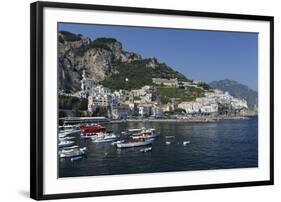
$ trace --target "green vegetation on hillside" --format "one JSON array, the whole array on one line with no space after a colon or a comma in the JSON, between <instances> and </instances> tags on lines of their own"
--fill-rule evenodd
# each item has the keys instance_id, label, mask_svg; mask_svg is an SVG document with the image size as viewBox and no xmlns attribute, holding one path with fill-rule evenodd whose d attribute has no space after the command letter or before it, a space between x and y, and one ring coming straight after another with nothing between
<instances>
[{"instance_id":1,"label":"green vegetation on hillside","mask_svg":"<svg viewBox=\"0 0 281 202\"><path fill-rule=\"evenodd\" d=\"M162 104L166 104L167 103L173 98L175 98L177 102L192 101L196 99L198 97L202 97L204 96L204 92L200 89L193 87L188 88L187 90L173 87L158 87L157 90L159 96Z\"/></svg>"},{"instance_id":2,"label":"green vegetation on hillside","mask_svg":"<svg viewBox=\"0 0 281 202\"><path fill-rule=\"evenodd\" d=\"M205 90L209 90L207 91L212 90L212 87L206 83L203 82L203 83L198 84L198 87L201 87Z\"/></svg>"},{"instance_id":3,"label":"green vegetation on hillside","mask_svg":"<svg viewBox=\"0 0 281 202\"><path fill-rule=\"evenodd\" d=\"M119 73L114 74L103 81L102 84L107 87L113 90L123 89L127 90L138 89L144 86L145 85L152 85L152 77L153 69L151 68L146 68L144 63L136 61L135 62L129 63L121 63L115 66L115 70Z\"/></svg>"},{"instance_id":4,"label":"green vegetation on hillside","mask_svg":"<svg viewBox=\"0 0 281 202\"><path fill-rule=\"evenodd\" d=\"M130 63L122 63L114 65L114 70L119 73L114 74L102 81L101 84L113 90L123 89L127 90L138 89L146 85L152 85L152 78L166 78L168 79L173 78L177 78L181 81L188 81L183 75L164 64L157 64L156 68L146 67L147 60L137 60Z\"/></svg>"},{"instance_id":5,"label":"green vegetation on hillside","mask_svg":"<svg viewBox=\"0 0 281 202\"><path fill-rule=\"evenodd\" d=\"M100 43L106 44L110 43L114 43L118 41L114 38L110 38L102 37L101 38L97 38L97 39L93 41Z\"/></svg>"},{"instance_id":6,"label":"green vegetation on hillside","mask_svg":"<svg viewBox=\"0 0 281 202\"><path fill-rule=\"evenodd\" d=\"M107 107L99 106L98 106L95 111L92 115L93 116L107 116L108 114L108 108Z\"/></svg>"},{"instance_id":7,"label":"green vegetation on hillside","mask_svg":"<svg viewBox=\"0 0 281 202\"><path fill-rule=\"evenodd\" d=\"M68 96L59 96L59 109L64 109L69 110L76 109L76 108L80 110L87 110L87 99L84 98L80 99L76 97Z\"/></svg>"}]
</instances>

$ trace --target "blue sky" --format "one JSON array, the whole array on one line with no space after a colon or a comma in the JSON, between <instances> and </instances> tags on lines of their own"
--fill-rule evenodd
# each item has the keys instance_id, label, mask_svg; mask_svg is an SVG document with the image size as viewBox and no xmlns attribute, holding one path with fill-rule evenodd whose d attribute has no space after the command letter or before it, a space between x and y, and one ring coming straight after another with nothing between
<instances>
[{"instance_id":1,"label":"blue sky","mask_svg":"<svg viewBox=\"0 0 281 202\"><path fill-rule=\"evenodd\" d=\"M196 30L153 28L134 27L82 24L59 23L59 30L64 30L87 36L93 39L100 37L110 37L115 38L122 43L123 49L138 53L144 58L154 56L158 59L159 62L164 62L185 75L188 79L201 80L207 82L224 79L232 79L246 85L257 91L258 80L258 33L221 32Z\"/></svg>"}]
</instances>

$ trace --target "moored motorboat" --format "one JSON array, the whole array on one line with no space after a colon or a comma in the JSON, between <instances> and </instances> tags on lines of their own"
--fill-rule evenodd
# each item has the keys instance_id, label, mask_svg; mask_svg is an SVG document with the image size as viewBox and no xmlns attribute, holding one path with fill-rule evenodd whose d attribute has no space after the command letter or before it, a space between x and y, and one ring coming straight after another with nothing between
<instances>
[{"instance_id":1,"label":"moored motorboat","mask_svg":"<svg viewBox=\"0 0 281 202\"><path fill-rule=\"evenodd\" d=\"M128 129L128 132L131 133L137 133L141 132L144 128L139 128L141 129L138 128L136 129Z\"/></svg>"},{"instance_id":2,"label":"moored motorboat","mask_svg":"<svg viewBox=\"0 0 281 202\"><path fill-rule=\"evenodd\" d=\"M68 158L81 156L85 155L85 151L77 150L76 151L72 151L61 153L60 156L62 158Z\"/></svg>"},{"instance_id":3,"label":"moored motorboat","mask_svg":"<svg viewBox=\"0 0 281 202\"><path fill-rule=\"evenodd\" d=\"M73 145L75 146L66 147L62 148L59 152L59 154L64 153L68 153L68 152L80 150L81 151L85 151L88 149L85 147L80 148L78 145Z\"/></svg>"},{"instance_id":4,"label":"moored motorboat","mask_svg":"<svg viewBox=\"0 0 281 202\"><path fill-rule=\"evenodd\" d=\"M96 136L92 138L93 142L98 143L107 142L111 142L116 140L117 138L117 136L113 133L97 133L97 135Z\"/></svg>"},{"instance_id":5,"label":"moored motorboat","mask_svg":"<svg viewBox=\"0 0 281 202\"><path fill-rule=\"evenodd\" d=\"M93 125L81 127L82 131L81 136L81 138L86 139L90 139L95 136L98 134L96 133L105 132L106 132L106 128L97 124L93 124Z\"/></svg>"},{"instance_id":6,"label":"moored motorboat","mask_svg":"<svg viewBox=\"0 0 281 202\"><path fill-rule=\"evenodd\" d=\"M154 139L140 139L142 140L137 140L136 142L136 140L121 142L123 143L117 143L116 146L118 148L125 148L136 147L149 145L153 143Z\"/></svg>"},{"instance_id":7,"label":"moored motorboat","mask_svg":"<svg viewBox=\"0 0 281 202\"><path fill-rule=\"evenodd\" d=\"M65 129L67 130L60 131L58 135L60 138L63 138L69 135L73 135L74 134L79 133L82 131L79 129Z\"/></svg>"},{"instance_id":8,"label":"moored motorboat","mask_svg":"<svg viewBox=\"0 0 281 202\"><path fill-rule=\"evenodd\" d=\"M184 141L183 144L185 146L191 142L189 141Z\"/></svg>"},{"instance_id":9,"label":"moored motorboat","mask_svg":"<svg viewBox=\"0 0 281 202\"><path fill-rule=\"evenodd\" d=\"M150 129L141 128L143 129L138 133L132 135L132 139L148 139L155 138L159 136L159 134L157 134L156 130L152 128Z\"/></svg>"},{"instance_id":10,"label":"moored motorboat","mask_svg":"<svg viewBox=\"0 0 281 202\"><path fill-rule=\"evenodd\" d=\"M61 141L66 140L72 140L76 138L75 136L68 136L64 137L59 137L60 142Z\"/></svg>"},{"instance_id":11,"label":"moored motorboat","mask_svg":"<svg viewBox=\"0 0 281 202\"><path fill-rule=\"evenodd\" d=\"M74 141L64 140L62 141L60 141L58 145L60 147L67 147L72 146L76 143Z\"/></svg>"},{"instance_id":12,"label":"moored motorboat","mask_svg":"<svg viewBox=\"0 0 281 202\"><path fill-rule=\"evenodd\" d=\"M66 158L77 157L82 156L86 154L86 147L80 148L79 147L75 145L76 146L66 148L61 150L59 153L59 156L62 158Z\"/></svg>"}]
</instances>

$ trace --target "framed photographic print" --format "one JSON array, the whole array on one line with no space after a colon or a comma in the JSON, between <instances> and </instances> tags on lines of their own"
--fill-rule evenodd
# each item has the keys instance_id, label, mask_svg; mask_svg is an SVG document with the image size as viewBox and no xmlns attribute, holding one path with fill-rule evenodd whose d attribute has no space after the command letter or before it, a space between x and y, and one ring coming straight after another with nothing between
<instances>
[{"instance_id":1,"label":"framed photographic print","mask_svg":"<svg viewBox=\"0 0 281 202\"><path fill-rule=\"evenodd\" d=\"M126 7L47 2L36 2L31 4L31 197L37 200L126 194L162 192L264 185L273 185L273 86L273 16L263 16Z\"/></svg>"}]
</instances>

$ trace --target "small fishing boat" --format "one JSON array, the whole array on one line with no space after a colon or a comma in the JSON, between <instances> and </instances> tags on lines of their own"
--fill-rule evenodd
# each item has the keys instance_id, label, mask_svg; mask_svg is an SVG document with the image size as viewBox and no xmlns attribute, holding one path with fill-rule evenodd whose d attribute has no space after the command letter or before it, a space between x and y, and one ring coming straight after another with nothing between
<instances>
[{"instance_id":1,"label":"small fishing boat","mask_svg":"<svg viewBox=\"0 0 281 202\"><path fill-rule=\"evenodd\" d=\"M189 141L184 141L183 144L185 146L191 142Z\"/></svg>"},{"instance_id":2,"label":"small fishing boat","mask_svg":"<svg viewBox=\"0 0 281 202\"><path fill-rule=\"evenodd\" d=\"M166 141L166 145L170 145L171 143L172 142Z\"/></svg>"},{"instance_id":3,"label":"small fishing boat","mask_svg":"<svg viewBox=\"0 0 281 202\"><path fill-rule=\"evenodd\" d=\"M149 139L158 137L159 135L156 131L156 130L152 128L148 129L142 128L140 132L133 134L132 135L132 139Z\"/></svg>"},{"instance_id":4,"label":"small fishing boat","mask_svg":"<svg viewBox=\"0 0 281 202\"><path fill-rule=\"evenodd\" d=\"M131 133L137 133L141 132L144 128L139 128L141 129L137 128L139 129L128 129L128 132Z\"/></svg>"},{"instance_id":5,"label":"small fishing boat","mask_svg":"<svg viewBox=\"0 0 281 202\"><path fill-rule=\"evenodd\" d=\"M64 140L62 141L60 141L58 145L61 149L61 147L67 147L72 146L76 143L74 141Z\"/></svg>"},{"instance_id":6,"label":"small fishing boat","mask_svg":"<svg viewBox=\"0 0 281 202\"><path fill-rule=\"evenodd\" d=\"M142 140L137 140L136 142L136 140L121 142L123 143L117 143L116 146L118 148L125 148L136 147L149 145L153 143L154 139L140 139Z\"/></svg>"},{"instance_id":7,"label":"small fishing boat","mask_svg":"<svg viewBox=\"0 0 281 202\"><path fill-rule=\"evenodd\" d=\"M67 136L65 137L59 137L60 142L61 141L66 140L72 140L76 138L77 137L71 136Z\"/></svg>"},{"instance_id":8,"label":"small fishing boat","mask_svg":"<svg viewBox=\"0 0 281 202\"><path fill-rule=\"evenodd\" d=\"M58 135L60 137L58 138L63 138L69 135L73 135L74 134L79 133L82 131L79 129L65 129L67 130L60 131Z\"/></svg>"},{"instance_id":9,"label":"small fishing boat","mask_svg":"<svg viewBox=\"0 0 281 202\"><path fill-rule=\"evenodd\" d=\"M152 151L152 147L146 147L148 148L140 149L140 152L146 153L147 152Z\"/></svg>"},{"instance_id":10,"label":"small fishing boat","mask_svg":"<svg viewBox=\"0 0 281 202\"><path fill-rule=\"evenodd\" d=\"M60 151L59 156L62 158L67 158L78 157L82 156L86 154L86 147L81 148L77 147L73 147L72 149L64 149Z\"/></svg>"},{"instance_id":11,"label":"small fishing boat","mask_svg":"<svg viewBox=\"0 0 281 202\"><path fill-rule=\"evenodd\" d=\"M96 136L92 138L93 142L97 143L110 142L114 141L118 138L117 137L114 133L97 133L97 135Z\"/></svg>"},{"instance_id":12,"label":"small fishing boat","mask_svg":"<svg viewBox=\"0 0 281 202\"><path fill-rule=\"evenodd\" d=\"M82 151L78 150L76 151L71 151L63 153L60 154L60 157L63 158L69 158L81 156L85 155L85 151Z\"/></svg>"},{"instance_id":13,"label":"small fishing boat","mask_svg":"<svg viewBox=\"0 0 281 202\"><path fill-rule=\"evenodd\" d=\"M85 147L81 148L77 145L76 145L69 147L65 147L60 150L59 153L59 154L64 153L68 153L68 152L80 150L81 151L85 151L88 149Z\"/></svg>"},{"instance_id":14,"label":"small fishing boat","mask_svg":"<svg viewBox=\"0 0 281 202\"><path fill-rule=\"evenodd\" d=\"M83 126L81 127L82 131L81 136L82 139L93 139L91 138L97 135L97 133L104 132L102 133L106 132L106 128L97 124L92 124L94 125L87 126Z\"/></svg>"},{"instance_id":15,"label":"small fishing boat","mask_svg":"<svg viewBox=\"0 0 281 202\"><path fill-rule=\"evenodd\" d=\"M141 133L141 134L133 136L132 135L132 139L150 139L158 137L158 135L157 134L145 133Z\"/></svg>"}]
</instances>

